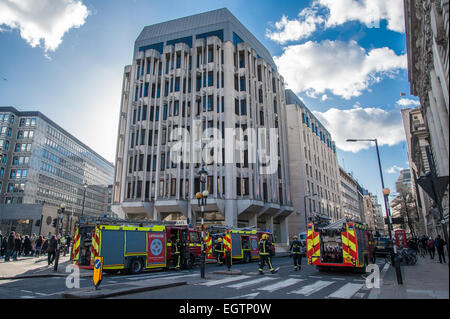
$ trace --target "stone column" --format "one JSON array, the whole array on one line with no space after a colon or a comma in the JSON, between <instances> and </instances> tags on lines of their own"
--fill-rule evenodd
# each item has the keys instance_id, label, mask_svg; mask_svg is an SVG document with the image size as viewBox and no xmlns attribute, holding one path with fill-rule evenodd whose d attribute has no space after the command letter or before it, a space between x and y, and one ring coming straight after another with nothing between
<instances>
[{"instance_id":1,"label":"stone column","mask_svg":"<svg viewBox=\"0 0 450 319\"><path fill-rule=\"evenodd\" d=\"M249 218L249 224L250 228L251 226L255 226L257 229L257 221L258 213L253 213Z\"/></svg>"},{"instance_id":2,"label":"stone column","mask_svg":"<svg viewBox=\"0 0 450 319\"><path fill-rule=\"evenodd\" d=\"M447 153L447 159L449 155L449 115L445 105L445 101L442 90L441 83L434 70L430 71L431 85L432 89L436 102L436 112L438 116L440 123L442 132L442 136L444 140L445 149Z\"/></svg>"},{"instance_id":3,"label":"stone column","mask_svg":"<svg viewBox=\"0 0 450 319\"><path fill-rule=\"evenodd\" d=\"M266 218L265 222L266 228L265 230L269 229L272 233L274 231L273 222L273 215L268 215Z\"/></svg>"},{"instance_id":4,"label":"stone column","mask_svg":"<svg viewBox=\"0 0 450 319\"><path fill-rule=\"evenodd\" d=\"M281 238L280 239L281 243L288 244L289 244L289 240L288 225L288 218L285 217L280 219L280 234Z\"/></svg>"}]
</instances>

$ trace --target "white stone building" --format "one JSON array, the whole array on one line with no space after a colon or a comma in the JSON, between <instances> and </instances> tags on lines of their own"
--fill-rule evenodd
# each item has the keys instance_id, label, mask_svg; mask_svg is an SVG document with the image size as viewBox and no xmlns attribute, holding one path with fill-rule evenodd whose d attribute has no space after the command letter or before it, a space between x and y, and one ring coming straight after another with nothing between
<instances>
[{"instance_id":1,"label":"white stone building","mask_svg":"<svg viewBox=\"0 0 450 319\"><path fill-rule=\"evenodd\" d=\"M290 236L306 230L306 224L309 218L319 215L325 216L335 221L343 217L340 208L340 191L339 168L336 153L336 146L327 130L297 96L290 90L286 90L286 104L289 159L291 188L294 210L294 214L289 215L289 232Z\"/></svg>"},{"instance_id":2,"label":"white stone building","mask_svg":"<svg viewBox=\"0 0 450 319\"><path fill-rule=\"evenodd\" d=\"M273 231L278 242L287 242L287 218L293 211L290 191L286 127L284 84L268 51L226 8L145 27L135 42L132 65L125 67L118 139L114 191L114 210L123 212L129 217L157 219L188 219L192 225L200 222L200 209L194 195L200 190L199 172L203 166L208 172L206 186L210 193L205 210L205 222L241 226L252 226ZM239 139L227 134L236 130L256 129L256 135L246 134ZM216 136L217 152L200 152L212 143L211 135ZM265 163L261 159L264 149L271 160ZM210 164L205 157L207 153L215 156ZM181 162L174 161L175 155L181 155ZM205 129L214 129L214 133L206 134Z\"/></svg>"}]
</instances>

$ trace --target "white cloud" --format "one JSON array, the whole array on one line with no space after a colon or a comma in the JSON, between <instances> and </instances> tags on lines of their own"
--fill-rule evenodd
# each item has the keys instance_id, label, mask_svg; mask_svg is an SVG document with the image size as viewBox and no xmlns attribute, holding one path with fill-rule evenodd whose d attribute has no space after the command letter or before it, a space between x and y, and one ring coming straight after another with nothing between
<instances>
[{"instance_id":1,"label":"white cloud","mask_svg":"<svg viewBox=\"0 0 450 319\"><path fill-rule=\"evenodd\" d=\"M325 93L323 96L322 94L321 101L325 101L328 100L328 97Z\"/></svg>"},{"instance_id":2,"label":"white cloud","mask_svg":"<svg viewBox=\"0 0 450 319\"><path fill-rule=\"evenodd\" d=\"M29 43L33 47L40 46L43 40L43 45L46 52L56 50L61 43L64 34L72 28L78 28L84 24L89 12L86 6L79 0L0 0L0 24L12 29L19 29L21 37Z\"/></svg>"},{"instance_id":3,"label":"white cloud","mask_svg":"<svg viewBox=\"0 0 450 319\"><path fill-rule=\"evenodd\" d=\"M392 167L386 170L386 172L390 174L394 174L398 173L402 170L404 169L404 168L394 165Z\"/></svg>"},{"instance_id":4,"label":"white cloud","mask_svg":"<svg viewBox=\"0 0 450 319\"><path fill-rule=\"evenodd\" d=\"M369 27L379 27L379 20L387 20L387 29L397 32L404 33L405 31L403 12L403 0L315 0L313 5L319 5L325 7L329 10L329 15L327 16L326 27L332 27L343 24L349 21L359 21L365 24Z\"/></svg>"},{"instance_id":5,"label":"white cloud","mask_svg":"<svg viewBox=\"0 0 450 319\"><path fill-rule=\"evenodd\" d=\"M307 38L316 31L317 25L326 22L323 18L317 15L317 12L310 8L306 8L299 13L298 19L293 20L289 20L284 14L280 21L276 22L274 26L277 31L266 30L266 36L272 40L281 44L283 44L289 41L295 41Z\"/></svg>"},{"instance_id":6,"label":"white cloud","mask_svg":"<svg viewBox=\"0 0 450 319\"><path fill-rule=\"evenodd\" d=\"M309 41L303 44L286 46L281 56L274 59L289 88L297 93L304 92L311 96L324 93L328 90L332 93L347 99L356 96L360 96L372 83L379 82L385 76L393 76L398 69L405 69L407 65L406 55L398 55L392 50L386 47L373 49L368 52L354 41L347 42L326 40L321 42L315 42Z\"/></svg>"},{"instance_id":7,"label":"white cloud","mask_svg":"<svg viewBox=\"0 0 450 319\"><path fill-rule=\"evenodd\" d=\"M416 100L404 98L402 98L396 102L397 105L402 107L415 106L419 106L420 104L420 102Z\"/></svg>"},{"instance_id":8,"label":"white cloud","mask_svg":"<svg viewBox=\"0 0 450 319\"><path fill-rule=\"evenodd\" d=\"M346 142L347 139L352 139L356 138L363 139L377 139L380 146L384 145L393 146L405 140L404 131L401 115L396 111L386 111L380 108L363 108L355 105L353 109L342 110L334 108L329 109L325 112L321 112L313 111L314 114L324 126L328 129L336 143L337 147L344 151L357 152L374 146L373 142Z\"/></svg>"}]
</instances>

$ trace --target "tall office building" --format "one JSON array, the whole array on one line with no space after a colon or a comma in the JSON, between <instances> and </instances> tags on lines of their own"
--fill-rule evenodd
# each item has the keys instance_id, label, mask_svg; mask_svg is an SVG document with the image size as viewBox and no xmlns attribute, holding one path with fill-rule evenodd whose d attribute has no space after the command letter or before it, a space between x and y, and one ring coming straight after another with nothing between
<instances>
[{"instance_id":1,"label":"tall office building","mask_svg":"<svg viewBox=\"0 0 450 319\"><path fill-rule=\"evenodd\" d=\"M357 221L363 222L364 221L363 217L364 213L362 203L362 195L359 184L351 174L347 172L341 167L339 167L340 179L341 201L343 217Z\"/></svg>"},{"instance_id":2,"label":"tall office building","mask_svg":"<svg viewBox=\"0 0 450 319\"><path fill-rule=\"evenodd\" d=\"M200 221L200 208L194 194L202 188L198 173L203 167L207 172L206 187L210 194L207 200L205 219L207 223L219 223L236 226L253 226L274 231L278 241L287 241L287 216L292 212L287 157L285 100L283 82L267 49L225 8L145 27L135 42L132 65L125 67L119 126L113 200L116 212L124 213L129 217L150 218L155 220L188 218L192 225ZM261 161L262 150L268 150L269 162ZM213 142L210 137L215 136L216 150L211 152L207 149ZM239 129L249 132L254 129L255 134L240 136ZM209 154L213 156L212 161L207 158Z\"/></svg>"},{"instance_id":3,"label":"tall office building","mask_svg":"<svg viewBox=\"0 0 450 319\"><path fill-rule=\"evenodd\" d=\"M29 221L40 216L35 216L30 219L26 212L29 207L48 206L48 211L54 210L55 215L61 204L65 204L67 213L81 214L84 201L84 214L89 215L104 215L107 211L107 185L112 184L114 170L114 166L87 146L40 112L22 112L13 107L0 107L0 213L0 217L3 230L10 229L19 214L21 220ZM88 185L85 192L84 184Z\"/></svg>"},{"instance_id":4,"label":"tall office building","mask_svg":"<svg viewBox=\"0 0 450 319\"><path fill-rule=\"evenodd\" d=\"M325 216L334 221L342 218L340 207L339 169L335 144L327 130L297 96L290 90L286 90L286 104L289 158L291 189L295 214L289 215L289 234L293 235L306 230L306 224L309 218L319 215Z\"/></svg>"}]
</instances>

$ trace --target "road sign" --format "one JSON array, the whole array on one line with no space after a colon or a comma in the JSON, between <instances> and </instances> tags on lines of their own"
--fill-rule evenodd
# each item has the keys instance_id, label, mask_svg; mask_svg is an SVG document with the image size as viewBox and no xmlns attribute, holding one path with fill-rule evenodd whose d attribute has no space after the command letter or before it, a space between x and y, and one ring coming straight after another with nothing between
<instances>
[{"instance_id":1,"label":"road sign","mask_svg":"<svg viewBox=\"0 0 450 319\"><path fill-rule=\"evenodd\" d=\"M93 280L94 285L96 289L97 290L102 280L103 259L103 258L104 257L95 257L94 263Z\"/></svg>"}]
</instances>

